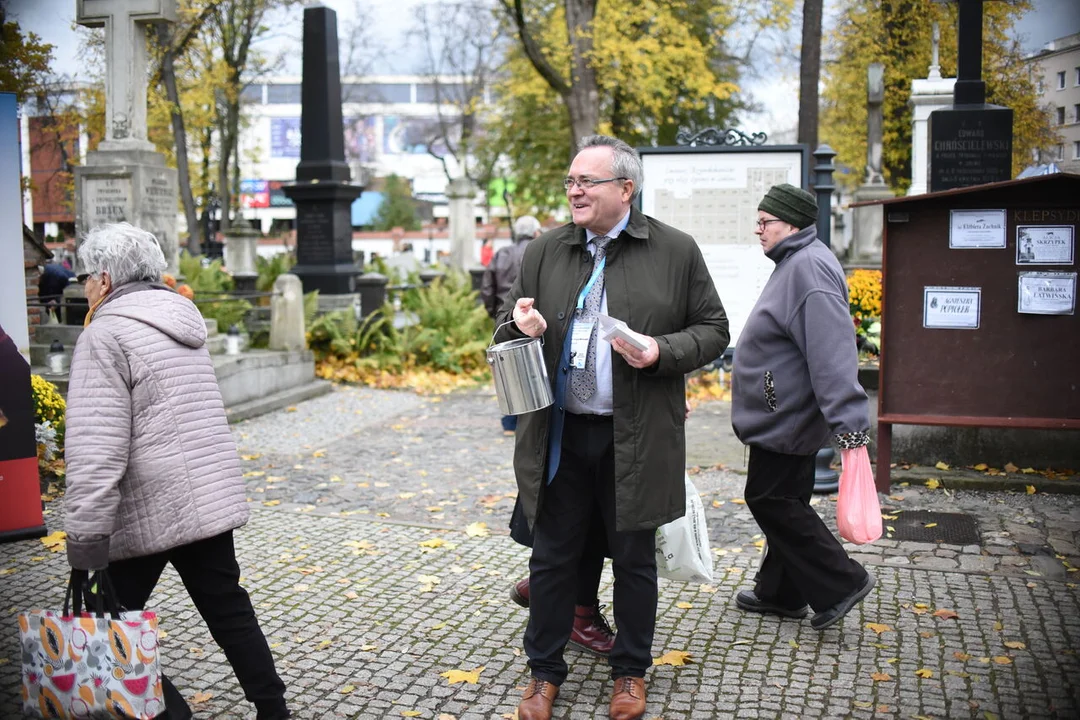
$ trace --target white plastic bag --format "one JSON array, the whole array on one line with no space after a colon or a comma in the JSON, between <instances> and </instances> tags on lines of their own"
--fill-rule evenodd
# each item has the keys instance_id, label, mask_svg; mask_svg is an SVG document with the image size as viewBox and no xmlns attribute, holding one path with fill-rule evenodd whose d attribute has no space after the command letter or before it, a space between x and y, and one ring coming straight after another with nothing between
<instances>
[{"instance_id":1,"label":"white plastic bag","mask_svg":"<svg viewBox=\"0 0 1080 720\"><path fill-rule=\"evenodd\" d=\"M655 543L658 575L675 581L706 583L713 583L713 565L704 508L697 491L687 474L685 478L686 511L684 516L656 529Z\"/></svg>"}]
</instances>

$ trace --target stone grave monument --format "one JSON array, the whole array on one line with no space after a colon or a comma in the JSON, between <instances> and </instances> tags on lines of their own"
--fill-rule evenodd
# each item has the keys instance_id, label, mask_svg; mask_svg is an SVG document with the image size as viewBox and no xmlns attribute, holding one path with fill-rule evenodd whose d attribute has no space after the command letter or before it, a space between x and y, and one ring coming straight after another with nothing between
<instances>
[{"instance_id":1,"label":"stone grave monument","mask_svg":"<svg viewBox=\"0 0 1080 720\"><path fill-rule=\"evenodd\" d=\"M148 67L146 28L148 24L176 21L176 0L76 0L76 22L80 25L105 28L106 67L105 135L96 150L88 153L85 165L75 168L76 228L80 238L88 230L106 223L125 221L153 233L159 240L171 273L178 271L177 204L176 170L166 167L165 159L147 139L147 89Z\"/></svg>"},{"instance_id":2,"label":"stone grave monument","mask_svg":"<svg viewBox=\"0 0 1080 720\"><path fill-rule=\"evenodd\" d=\"M892 197L893 193L884 182L882 165L883 142L884 66L880 63L871 63L868 68L867 111L868 136L867 141L867 161L864 181L854 194L855 203L860 203ZM880 267L882 256L882 205L876 204L867 206L858 206L853 209L853 231L849 255L849 265Z\"/></svg>"},{"instance_id":3,"label":"stone grave monument","mask_svg":"<svg viewBox=\"0 0 1080 720\"><path fill-rule=\"evenodd\" d=\"M906 195L916 195L928 192L929 145L928 122L931 113L951 106L955 82L955 78L943 78L940 72L939 58L940 40L940 29L936 21L933 25L932 57L928 75L925 79L913 79L909 103L912 107L912 150L911 165L912 181Z\"/></svg>"},{"instance_id":4,"label":"stone grave monument","mask_svg":"<svg viewBox=\"0 0 1080 720\"><path fill-rule=\"evenodd\" d=\"M476 193L476 186L467 178L456 178L448 184L447 193L449 205L450 266L462 270L466 270L476 263L475 252L476 231L475 214L473 205Z\"/></svg>"},{"instance_id":5,"label":"stone grave monument","mask_svg":"<svg viewBox=\"0 0 1080 720\"><path fill-rule=\"evenodd\" d=\"M932 192L1002 181L1011 179L1013 110L986 103L985 84L981 78L983 17L981 0L958 0L958 70L952 107L931 112L929 118L930 149L929 188Z\"/></svg>"},{"instance_id":6,"label":"stone grave monument","mask_svg":"<svg viewBox=\"0 0 1080 720\"><path fill-rule=\"evenodd\" d=\"M362 271L353 260L351 217L351 203L361 195L363 188L350 182L351 172L345 158L336 12L324 6L312 6L304 9L301 103L301 160L297 166L295 183L282 188L284 192L296 205L297 263L290 271L301 279L304 292L319 290L319 310L354 309L359 317L360 304L357 277Z\"/></svg>"}]
</instances>

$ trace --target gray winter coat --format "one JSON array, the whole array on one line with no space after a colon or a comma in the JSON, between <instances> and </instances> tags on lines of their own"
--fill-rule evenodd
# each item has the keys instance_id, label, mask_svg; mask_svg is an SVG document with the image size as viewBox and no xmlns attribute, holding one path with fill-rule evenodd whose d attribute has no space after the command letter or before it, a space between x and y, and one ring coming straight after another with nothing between
<instances>
[{"instance_id":1,"label":"gray winter coat","mask_svg":"<svg viewBox=\"0 0 1080 720\"><path fill-rule=\"evenodd\" d=\"M76 345L71 367L66 426L67 490L65 500L69 555L73 565L87 569L104 566L105 562L152 554L214 536L243 525L249 519L240 465L206 342L205 322L193 303L163 286L138 283L117 287L98 308Z\"/></svg>"},{"instance_id":2,"label":"gray winter coat","mask_svg":"<svg viewBox=\"0 0 1080 720\"><path fill-rule=\"evenodd\" d=\"M745 444L780 453L796 455L811 455L821 448L832 432L841 448L865 445L869 426L867 397L858 380L856 339L848 305L847 285L841 266L829 248L817 240L816 229L812 225L781 241L766 254L777 264L742 330L735 351L732 384L732 425L737 437Z\"/></svg>"}]
</instances>

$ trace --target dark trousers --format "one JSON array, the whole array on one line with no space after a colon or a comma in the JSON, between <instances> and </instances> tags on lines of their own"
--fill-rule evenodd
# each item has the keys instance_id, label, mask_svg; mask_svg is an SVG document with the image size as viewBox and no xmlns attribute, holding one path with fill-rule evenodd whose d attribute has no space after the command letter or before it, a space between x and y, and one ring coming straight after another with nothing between
<instances>
[{"instance_id":1,"label":"dark trousers","mask_svg":"<svg viewBox=\"0 0 1080 720\"><path fill-rule=\"evenodd\" d=\"M809 504L814 482L815 457L782 454L751 446L745 495L746 503L767 539L767 550L756 579L755 592L758 597L789 608L800 608L808 604L817 612L827 609L861 587L866 578L866 572L859 563L849 558L839 542Z\"/></svg>"},{"instance_id":2,"label":"dark trousers","mask_svg":"<svg viewBox=\"0 0 1080 720\"><path fill-rule=\"evenodd\" d=\"M602 517L597 509L591 522L590 536L584 548L578 565L577 578L576 604L582 606L595 606L598 602L598 590L602 573L604 560L607 554L607 541ZM530 530L519 499L516 503L510 521L511 538L522 545L532 548L534 543L534 536Z\"/></svg>"},{"instance_id":3,"label":"dark trousers","mask_svg":"<svg viewBox=\"0 0 1080 720\"><path fill-rule=\"evenodd\" d=\"M560 686L569 672L562 655L572 629L580 563L594 526L603 526L614 565L614 617L618 630L609 661L613 678L628 676L642 677L652 664L651 650L657 604L657 583L654 530L616 532L613 423L610 418L567 415L564 428L560 466L552 482L543 488L530 565L530 617L523 642L533 676ZM600 513L601 522L594 521L594 513Z\"/></svg>"},{"instance_id":4,"label":"dark trousers","mask_svg":"<svg viewBox=\"0 0 1080 720\"><path fill-rule=\"evenodd\" d=\"M515 415L504 415L501 419L502 429L507 432L512 431L516 431L518 417Z\"/></svg>"},{"instance_id":5,"label":"dark trousers","mask_svg":"<svg viewBox=\"0 0 1080 720\"><path fill-rule=\"evenodd\" d=\"M289 717L284 697L286 687L276 673L273 657L259 625L248 594L239 584L240 570L236 559L232 531L153 555L118 561L110 564L109 573L121 605L132 610L143 610L167 563L173 565L216 642L224 652L248 700L256 706L258 720ZM168 718L191 717L186 703L173 684L162 676Z\"/></svg>"}]
</instances>

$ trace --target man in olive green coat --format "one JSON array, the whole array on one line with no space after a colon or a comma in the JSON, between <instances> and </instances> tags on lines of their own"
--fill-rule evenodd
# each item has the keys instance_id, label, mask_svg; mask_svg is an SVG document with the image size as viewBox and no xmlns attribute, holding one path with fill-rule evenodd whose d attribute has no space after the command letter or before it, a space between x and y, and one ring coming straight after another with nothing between
<instances>
[{"instance_id":1,"label":"man in olive green coat","mask_svg":"<svg viewBox=\"0 0 1080 720\"><path fill-rule=\"evenodd\" d=\"M530 618L524 642L532 677L518 710L520 720L547 720L568 669L562 655L573 625L575 574L595 508L603 519L615 576L614 615L619 632L609 657L614 685L609 713L614 720L640 718L646 710L644 671L650 667L657 598L654 529L685 514L684 376L718 358L727 346L729 335L725 312L696 242L690 236L640 213L631 203L642 187L642 163L637 153L622 141L603 136L584 137L565 181L573 221L529 243L521 269L497 322L514 321L499 332L495 340L543 336L545 363L554 388L555 405L519 418L514 464L522 507L536 535L530 565ZM638 347L623 339L600 340L598 326L602 314L621 320L637 335Z\"/></svg>"}]
</instances>

